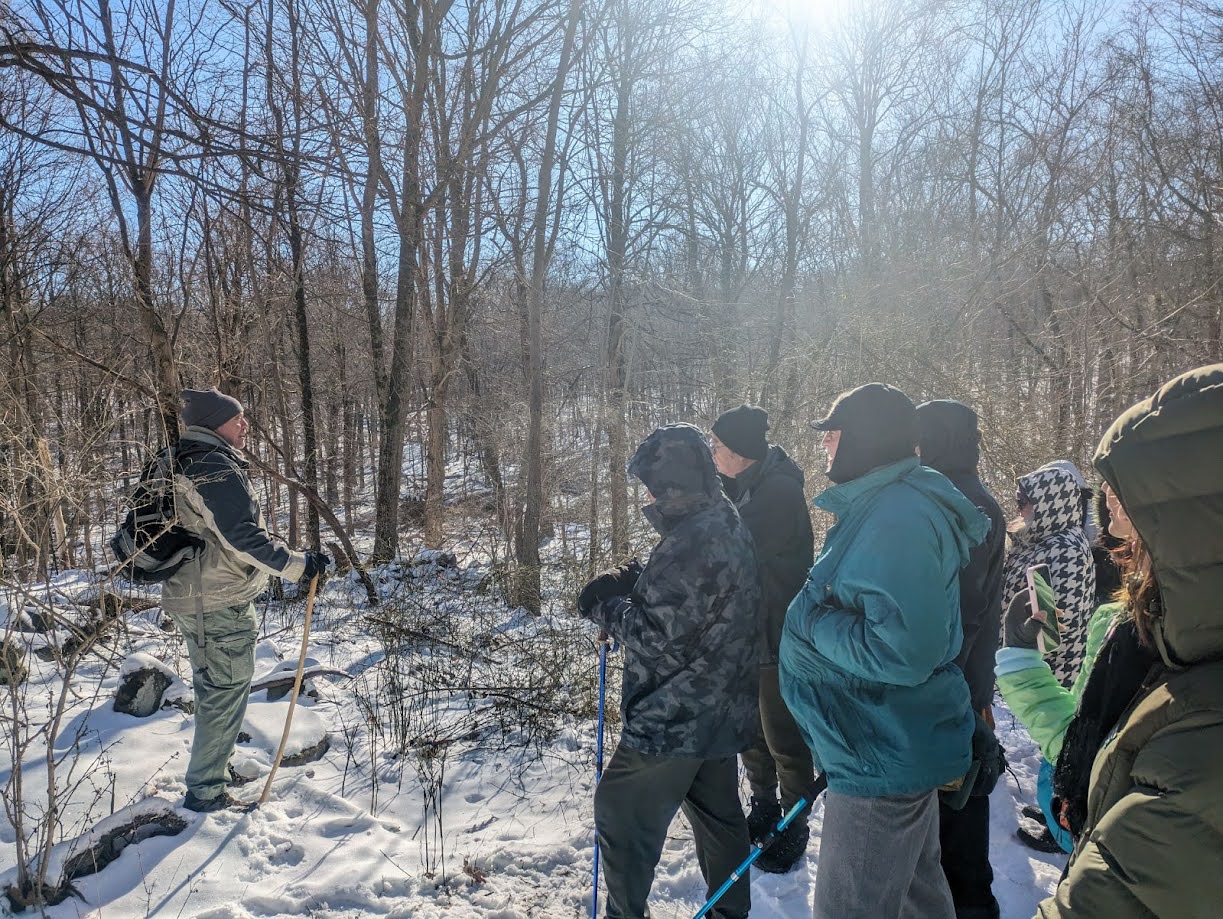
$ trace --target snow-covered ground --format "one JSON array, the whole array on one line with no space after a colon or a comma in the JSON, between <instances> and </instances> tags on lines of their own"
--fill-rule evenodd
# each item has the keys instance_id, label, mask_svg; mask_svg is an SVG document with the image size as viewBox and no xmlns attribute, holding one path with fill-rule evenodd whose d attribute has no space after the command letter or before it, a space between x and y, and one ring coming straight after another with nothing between
<instances>
[{"instance_id":1,"label":"snow-covered ground","mask_svg":"<svg viewBox=\"0 0 1223 919\"><path fill-rule=\"evenodd\" d=\"M386 605L365 610L356 584L336 578L320 593L309 656L349 676L318 680L296 710L289 754L315 746L325 732L331 744L321 760L279 770L269 802L253 812L198 815L179 809L188 826L179 835L154 837L130 846L107 868L74 882L78 894L45 911L52 918L157 916L239 919L288 916L518 919L589 916L597 657L588 625L560 617L532 619L481 592L487 570L458 568L424 555L415 566L380 571ZM77 763L74 779L84 778L65 813L68 837L83 833L115 810L154 796L179 804L194 718L173 706L142 720L112 711L123 659L90 654L79 665L54 751ZM1063 859L1029 852L1014 839L1018 808L1033 800L1038 751L1000 703L994 710L1012 767L993 793L992 856L1003 917L1028 917L1057 882ZM690 917L705 896L688 827L680 815L673 824L656 876L651 908L656 919ZM806 861L785 877L753 873L753 917L810 917L823 807L818 803L812 817L812 841ZM246 734L232 765L254 781L233 791L245 800L257 799L280 736L288 701L252 695ZM259 603L262 629L256 676L297 660L301 601ZM157 608L128 616L123 652L149 654L191 683L181 639L162 631ZM45 719L59 681L57 667L30 657L31 676L23 695L31 717ZM36 737L22 765L26 794L37 803L47 753ZM14 827L0 820L0 882L11 883L16 853ZM64 597L88 591L84 576L68 574L56 582ZM13 764L0 760L0 785L9 781ZM619 684L614 657L609 682Z\"/></svg>"}]
</instances>

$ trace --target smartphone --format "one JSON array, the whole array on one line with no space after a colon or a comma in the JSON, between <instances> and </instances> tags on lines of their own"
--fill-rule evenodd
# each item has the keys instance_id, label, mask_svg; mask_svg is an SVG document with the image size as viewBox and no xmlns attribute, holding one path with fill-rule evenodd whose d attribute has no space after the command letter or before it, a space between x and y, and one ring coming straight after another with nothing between
<instances>
[{"instance_id":1,"label":"smartphone","mask_svg":"<svg viewBox=\"0 0 1223 919\"><path fill-rule=\"evenodd\" d=\"M1026 584L1029 594L1031 617L1040 622L1046 622L1047 614L1040 606L1035 579L1038 575L1047 586L1049 582L1049 570L1047 565L1029 566L1026 570Z\"/></svg>"}]
</instances>

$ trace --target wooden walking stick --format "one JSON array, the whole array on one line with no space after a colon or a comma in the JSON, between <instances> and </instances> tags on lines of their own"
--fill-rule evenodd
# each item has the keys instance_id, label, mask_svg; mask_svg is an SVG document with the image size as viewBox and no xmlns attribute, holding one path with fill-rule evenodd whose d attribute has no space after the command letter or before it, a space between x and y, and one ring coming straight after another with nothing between
<instances>
[{"instance_id":1,"label":"wooden walking stick","mask_svg":"<svg viewBox=\"0 0 1223 919\"><path fill-rule=\"evenodd\" d=\"M258 802L259 806L268 799L274 778L283 757L291 729L292 718L302 683L313 609L318 581L318 575L314 575L310 582L307 599L302 641L298 664L293 687L289 701L289 707L282 736L268 777Z\"/></svg>"}]
</instances>

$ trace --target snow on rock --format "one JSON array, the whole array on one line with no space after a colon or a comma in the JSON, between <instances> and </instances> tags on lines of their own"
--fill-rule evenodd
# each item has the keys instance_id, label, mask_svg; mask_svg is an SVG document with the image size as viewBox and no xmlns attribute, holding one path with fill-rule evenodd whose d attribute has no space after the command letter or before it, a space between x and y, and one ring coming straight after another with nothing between
<instances>
[{"instance_id":1,"label":"snow on rock","mask_svg":"<svg viewBox=\"0 0 1223 919\"><path fill-rule=\"evenodd\" d=\"M258 701L255 695L248 706L242 732L250 737L249 743L270 757L274 757L281 739L289 707L289 701ZM299 704L294 711L290 734L285 747L284 762L288 766L312 760L302 758L306 752L315 754L312 759L320 758L327 748L328 740L327 726L321 717L309 707Z\"/></svg>"},{"instance_id":2,"label":"snow on rock","mask_svg":"<svg viewBox=\"0 0 1223 919\"><path fill-rule=\"evenodd\" d=\"M165 705L171 705L188 712L192 704L192 693L174 670L152 655L145 653L133 653L124 660L119 673L120 680L113 706L116 712L143 718L148 717Z\"/></svg>"},{"instance_id":3,"label":"snow on rock","mask_svg":"<svg viewBox=\"0 0 1223 919\"><path fill-rule=\"evenodd\" d=\"M119 672L120 677L124 677L141 670L159 671L165 675L171 683L178 680L177 672L157 658L150 654L137 652L129 655L125 658Z\"/></svg>"},{"instance_id":4,"label":"snow on rock","mask_svg":"<svg viewBox=\"0 0 1223 919\"><path fill-rule=\"evenodd\" d=\"M48 887L66 892L64 885L87 875L95 873L115 861L127 847L156 836L174 836L186 829L187 823L170 801L156 797L150 797L118 810L104 818L83 834L54 846L48 861L46 877Z\"/></svg>"}]
</instances>

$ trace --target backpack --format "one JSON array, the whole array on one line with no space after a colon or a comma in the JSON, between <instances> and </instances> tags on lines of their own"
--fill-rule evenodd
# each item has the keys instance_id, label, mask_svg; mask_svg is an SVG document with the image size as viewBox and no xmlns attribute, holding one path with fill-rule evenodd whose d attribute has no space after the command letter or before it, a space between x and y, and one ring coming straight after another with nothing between
<instances>
[{"instance_id":1,"label":"backpack","mask_svg":"<svg viewBox=\"0 0 1223 919\"><path fill-rule=\"evenodd\" d=\"M128 512L109 544L118 564L114 573L136 584L152 584L166 581L203 549L204 542L178 525L175 501L174 476L182 467L174 446L161 450L144 465L137 484L128 498Z\"/></svg>"}]
</instances>

